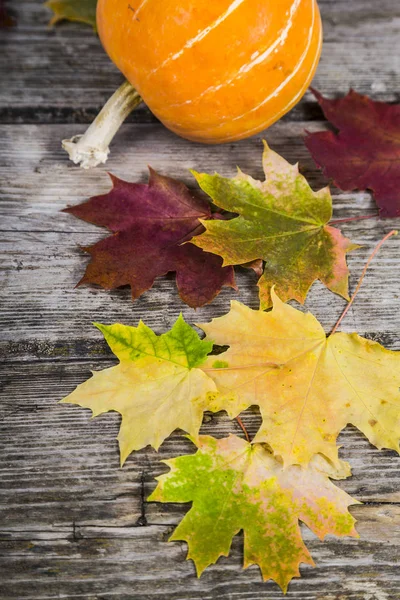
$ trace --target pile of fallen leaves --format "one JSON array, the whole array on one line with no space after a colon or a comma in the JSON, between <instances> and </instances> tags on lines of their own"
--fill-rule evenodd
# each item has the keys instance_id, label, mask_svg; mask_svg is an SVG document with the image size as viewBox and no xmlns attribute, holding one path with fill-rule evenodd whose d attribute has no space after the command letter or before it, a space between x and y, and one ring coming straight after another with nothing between
<instances>
[{"instance_id":1,"label":"pile of fallen leaves","mask_svg":"<svg viewBox=\"0 0 400 600\"><path fill-rule=\"evenodd\" d=\"M132 452L150 445L156 450L176 428L186 432L197 449L197 453L165 462L171 470L162 476L148 501L193 503L170 539L186 541L198 574L229 552L233 536L244 531L244 566L259 565L264 580L274 579L285 592L301 563L314 564L302 539L299 522L303 522L322 540L326 535L357 536L348 506L357 502L331 482L351 476L350 466L339 458L337 436L348 423L355 425L375 447L400 451L400 355L358 335L337 332L342 317L328 337L315 317L285 303L293 299L303 304L313 283L319 279L327 288L350 301L345 315L357 292L349 299L346 254L359 248L332 225L332 201L329 188L314 192L299 171L265 145L263 159L265 179L262 183L239 171L233 179L192 172L206 198L195 195L182 183L151 170L148 184L125 182L112 176L112 191L66 211L86 221L108 228L112 234L85 250L92 258L80 283L98 284L107 290L129 284L134 300L151 288L156 278L175 271L179 297L193 308L211 302L225 285L236 289L234 265L252 269L258 278L260 309L254 310L234 300L228 314L198 326L205 334L204 338L180 316L170 331L158 336L141 321L137 327L96 324L120 363L94 375L62 401L91 409L94 416L113 410L122 414L119 436L121 467ZM373 101L352 91L343 99L329 100L314 92L327 118L339 130L308 134L306 144L318 165L343 190L372 189L382 217L400 216L400 107ZM258 407L263 421L253 441L232 435L221 440L199 434L205 411L226 411L232 419L251 406ZM73 0L49 0L56 19L69 18L94 23L95 1L79 2L79 12ZM214 345L228 347L222 354L213 354Z\"/></svg>"},{"instance_id":2,"label":"pile of fallen leaves","mask_svg":"<svg viewBox=\"0 0 400 600\"><path fill-rule=\"evenodd\" d=\"M157 449L176 428L186 431L198 449L197 454L166 461L171 471L160 477L158 486L148 500L163 502L193 502L193 506L170 539L186 541L199 574L222 555L228 555L232 539L241 529L245 532L244 565L258 564L265 580L274 579L285 592L291 579L299 574L299 563L314 563L301 538L299 519L322 539L328 534L339 536L356 536L353 518L348 511L348 505L358 503L329 481L350 476L350 466L338 458L337 436L348 423L355 425L376 447L399 450L400 422L400 355L356 334L334 333L327 338L322 327L313 315L304 313L282 302L272 288L272 311L254 310L234 300L229 314L199 326L207 335L204 340L180 317L170 331L158 336L142 322L137 327L97 325L119 361L118 365L96 373L62 401L91 409L94 416L112 410L123 415L118 437L122 465L131 452L150 445ZM204 411L225 411L233 418L254 404L260 408L262 424L252 443L233 435L221 440L199 435ZM217 356L210 354L214 344L230 348Z\"/></svg>"},{"instance_id":3,"label":"pile of fallen leaves","mask_svg":"<svg viewBox=\"0 0 400 600\"><path fill-rule=\"evenodd\" d=\"M205 200L195 198L184 184L151 171L149 184L128 183L113 177L113 188L109 194L95 197L83 204L65 210L86 221L107 227L115 234L85 249L92 258L80 283L95 283L107 289L129 284L134 300L152 286L156 277L175 270L178 289L182 300L192 307L199 307L211 301L225 285L236 287L232 265L240 265L253 268L259 276L258 283L261 308L271 307L271 288L274 284L277 292L283 301L295 299L303 303L313 282L319 279L332 291L348 299L348 270L346 264L346 253L358 247L328 224L332 216L332 200L328 187L315 194L298 170L269 148L266 143L263 159L266 181L262 183L240 172L233 180L216 175L194 174L200 186L223 212L212 212L211 204ZM236 212L238 217L229 217Z\"/></svg>"},{"instance_id":4,"label":"pile of fallen leaves","mask_svg":"<svg viewBox=\"0 0 400 600\"><path fill-rule=\"evenodd\" d=\"M113 177L113 190L66 211L86 221L107 227L114 234L86 249L92 258L80 283L95 283L107 289L129 284L135 299L150 288L156 277L175 270L180 297L194 308L212 300L224 284L235 288L233 264L252 268L258 275L260 310L254 310L233 300L229 314L198 326L206 335L204 339L180 317L170 331L158 336L142 322L137 327L97 325L120 364L97 373L62 401L91 409L94 416L112 410L123 415L118 437L122 466L130 453L150 445L157 449L176 428L185 431L198 449L196 454L166 462L172 470L161 478L149 501L194 503L171 539L186 541L199 574L229 550L233 535L245 531L244 566L258 564L265 579L274 579L285 591L291 579L299 574L299 563L314 563L300 536L299 520L318 535L357 536L348 506L357 503L329 480L350 477L350 466L339 459L337 436L351 422L376 446L399 451L400 423L400 354L355 334L337 333L338 325L328 337L316 318L284 303L291 298L303 303L313 282L319 278L329 289L348 299L348 272L345 253L358 248L331 225L332 203L329 188L314 193L296 166L292 166L265 145L263 160L266 181L259 182L240 172L233 178L193 173L209 201L195 197L184 184L151 171L149 184L128 183ZM232 435L221 440L199 435L204 411L226 411L232 419L251 406L258 406L263 421L252 443ZM228 347L221 355L212 355L214 345Z\"/></svg>"}]
</instances>

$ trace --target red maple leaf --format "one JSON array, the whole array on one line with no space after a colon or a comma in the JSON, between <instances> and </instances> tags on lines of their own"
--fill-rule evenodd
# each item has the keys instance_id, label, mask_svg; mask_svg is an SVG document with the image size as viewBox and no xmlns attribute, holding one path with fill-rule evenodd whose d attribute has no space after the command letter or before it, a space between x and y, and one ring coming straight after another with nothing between
<instances>
[{"instance_id":1,"label":"red maple leaf","mask_svg":"<svg viewBox=\"0 0 400 600\"><path fill-rule=\"evenodd\" d=\"M322 168L325 175L333 179L336 186L345 191L372 189L382 217L400 217L400 106L375 101L352 90L347 96L334 100L325 99L317 90L312 90L318 101L326 117L339 131L335 134L331 131L308 133L305 143L318 166Z\"/></svg>"},{"instance_id":2,"label":"red maple leaf","mask_svg":"<svg viewBox=\"0 0 400 600\"><path fill-rule=\"evenodd\" d=\"M176 280L179 293L183 301L192 307L199 307L212 301L224 286L235 287L233 267L222 267L222 258L203 251L192 244L184 243L205 230L198 219L212 219L210 204L206 201L195 197L183 183L160 175L150 168L149 184L128 183L112 176L113 188L108 194L94 197L84 203L64 210L88 222L109 228L115 234L91 246L83 249L93 257L78 285L88 283L98 284L107 290L130 284L133 300L151 288L156 278L172 271L176 272Z\"/></svg>"},{"instance_id":3,"label":"red maple leaf","mask_svg":"<svg viewBox=\"0 0 400 600\"><path fill-rule=\"evenodd\" d=\"M0 28L4 28L11 27L15 25L15 19L9 15L9 14L5 5L4 0L0 0Z\"/></svg>"}]
</instances>

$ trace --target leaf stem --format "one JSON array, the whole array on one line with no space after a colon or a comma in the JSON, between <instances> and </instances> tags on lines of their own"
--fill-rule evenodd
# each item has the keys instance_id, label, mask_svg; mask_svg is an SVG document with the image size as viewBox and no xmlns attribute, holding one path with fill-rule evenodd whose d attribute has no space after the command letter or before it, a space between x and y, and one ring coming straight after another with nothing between
<instances>
[{"instance_id":1,"label":"leaf stem","mask_svg":"<svg viewBox=\"0 0 400 600\"><path fill-rule=\"evenodd\" d=\"M362 220L366 219L379 218L379 214L375 212L375 214L359 216L355 217L346 218L342 219L332 220L329 223L329 225L333 225L343 223L354 221Z\"/></svg>"},{"instance_id":2,"label":"leaf stem","mask_svg":"<svg viewBox=\"0 0 400 600\"><path fill-rule=\"evenodd\" d=\"M76 135L69 139L63 140L62 145L63 149L68 153L71 160L85 169L89 169L107 161L109 151L109 145L122 124L127 117L142 101L141 97L128 81L125 81L107 102L94 121L89 127L84 135Z\"/></svg>"},{"instance_id":3,"label":"leaf stem","mask_svg":"<svg viewBox=\"0 0 400 600\"><path fill-rule=\"evenodd\" d=\"M243 431L245 435L247 442L250 443L251 441L248 433L242 421L238 415L236 418L236 420Z\"/></svg>"},{"instance_id":4,"label":"leaf stem","mask_svg":"<svg viewBox=\"0 0 400 600\"><path fill-rule=\"evenodd\" d=\"M334 327L330 335L333 335L337 330L339 326L349 310L355 299L360 289L365 276L370 264L382 246L389 238L398 234L398 230L392 230L379 242L370 256L364 268L358 283L354 292L348 304Z\"/></svg>"}]
</instances>

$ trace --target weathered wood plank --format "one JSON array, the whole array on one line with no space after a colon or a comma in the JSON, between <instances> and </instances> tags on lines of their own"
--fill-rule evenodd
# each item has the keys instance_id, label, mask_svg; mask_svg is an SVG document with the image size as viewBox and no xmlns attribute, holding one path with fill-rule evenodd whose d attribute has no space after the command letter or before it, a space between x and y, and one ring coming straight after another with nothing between
<instances>
[{"instance_id":1,"label":"weathered wood plank","mask_svg":"<svg viewBox=\"0 0 400 600\"><path fill-rule=\"evenodd\" d=\"M152 290L132 304L128 288L108 292L89 286L73 289L83 272L87 259L78 246L95 242L106 233L59 211L64 207L110 188L105 168L87 173L70 165L59 148L59 143L69 126L2 126L0 140L3 213L1 249L4 255L1 275L2 279L1 352L5 359L30 359L86 356L89 350L101 356L104 351L98 333L90 324L93 320L134 324L142 317L159 332L171 326L181 309L189 322L209 320L210 306L194 311L181 304L172 277L160 278ZM171 134L160 125L132 125L124 126L107 168L119 176L134 180L145 180L147 176L145 165L150 163L161 172L191 182L189 168L212 172L216 167L225 175L233 175L237 164L256 177L261 177L261 136L227 146L222 154L218 148L192 144ZM344 330L357 330L362 334L381 335L381 340L393 348L399 347L398 330L398 261L400 238L393 238L374 261L353 310L343 325ZM321 187L325 182L313 164L300 138L306 123L278 123L267 133L270 144L292 162L300 159L303 170L315 188ZM365 246L349 257L353 288L373 246L390 229L400 225L399 220L372 220L345 223L341 227L345 234ZM320 318L328 332L345 304L343 300L331 294L320 284L316 284L305 306ZM239 294L226 288L212 305L213 317L228 311L230 298L238 298L252 306L257 307L257 293L253 274L238 269ZM376 210L368 193L345 194L335 191L335 217L363 214ZM320 123L312 123L308 129L320 129Z\"/></svg>"},{"instance_id":2,"label":"weathered wood plank","mask_svg":"<svg viewBox=\"0 0 400 600\"><path fill-rule=\"evenodd\" d=\"M0 39L0 71L5 74L6 84L2 86L0 98L0 122L89 122L122 80L121 76L106 56L98 40L87 27L76 24L66 24L53 29L46 28L50 13L39 0L9 0L8 4L17 18L17 27L2 32ZM400 8L396 0L381 0L378 10L373 0L343 1L319 0L324 23L325 41L323 54L314 85L326 94L346 93L351 86L362 93L372 94L376 99L399 101L398 90L400 86L400 56L395 50L400 35ZM316 114L315 104L310 93L288 118L308 118ZM148 112L142 108L134 118L141 121L152 119Z\"/></svg>"},{"instance_id":3,"label":"weathered wood plank","mask_svg":"<svg viewBox=\"0 0 400 600\"><path fill-rule=\"evenodd\" d=\"M4 543L6 576L3 580L5 598L99 597L132 597L132 584L137 598L156 598L159 593L174 598L220 597L222 586L225 597L253 597L267 589L278 598L280 594L272 585L262 586L256 569L240 574L240 543L235 541L233 562L224 561L204 580L192 579L193 567L183 561L184 548L162 544L171 526L184 514L185 506L144 504L142 500L154 487L154 477L163 470L155 453L148 448L131 457L123 471L118 468L117 436L118 415L105 415L92 422L87 410L57 405L57 400L89 375L89 368L103 368L111 357L91 321L136 323L141 316L159 332L170 326L182 308L171 279L161 279L150 293L132 305L127 289L109 293L91 288L73 289L86 261L76 246L98 240L105 233L58 211L67 205L110 187L103 169L89 174L70 166L59 148L59 140L68 132L65 126L5 126L1 128L2 183L1 198L5 216L2 225L2 354L8 362L2 377L2 455L0 504L3 535L12 540ZM331 568L307 573L305 583L297 584L292 597L321 598L321 590L352 593L354 598L368 585L392 597L396 583L392 552L388 552L382 539L397 523L389 503L399 501L399 460L391 453L372 450L362 436L350 428L340 437L346 449L342 455L352 461L355 477L339 484L362 500L386 503L376 508L393 514L374 541L316 546L316 559ZM123 128L108 168L132 180L146 178L145 165L151 162L156 169L189 182L187 168L194 167L211 172L217 164L222 173L232 175L236 165L261 178L260 136L226 147L226 151L187 143L157 125L129 125ZM376 335L391 348L398 348L397 271L398 242L396 238L377 258L345 328ZM300 158L304 170L316 188L325 184L300 141L305 123L280 123L269 131L269 142L292 162ZM351 259L353 287L371 247L395 222L371 220L346 224L343 231L367 247ZM344 302L317 286L307 303L329 329L342 309ZM345 194L335 191L335 217L341 217L375 210L369 194ZM160 459L194 451L189 443L176 434L161 448ZM239 273L240 299L256 307L256 289L249 273ZM221 436L238 428L224 416L212 416L203 431ZM227 290L212 306L212 316L226 312L232 293ZM209 319L211 307L196 312L184 307L184 314L190 322ZM128 539L108 541L104 526L127 533ZM251 434L258 428L258 417L250 412L244 418ZM349 556L355 553L360 557L355 575L349 580ZM90 541L80 538L85 527L92 527ZM95 559L106 546L107 563ZM62 529L74 542L57 537ZM50 532L50 539L36 543L45 532ZM228 582L232 578L239 583L233 592ZM133 526L146 522L150 527L139 530ZM310 123L307 128L320 129L321 123ZM371 552L379 566L371 567ZM162 562L166 569L152 568ZM111 589L104 596L104 584Z\"/></svg>"},{"instance_id":4,"label":"weathered wood plank","mask_svg":"<svg viewBox=\"0 0 400 600\"><path fill-rule=\"evenodd\" d=\"M262 139L266 138L271 147L292 163L299 162L301 170L315 190L327 185L327 181L316 167L304 144L305 131L320 131L327 128L326 123L320 121L291 123L280 121L265 132L251 138L222 146L209 146L186 141L176 136L159 124L130 124L122 127L112 146L112 151L107 164L88 171L79 169L70 162L61 147L61 140L75 131L80 134L86 128L81 125L1 125L0 152L1 198L3 208L1 231L99 232L99 228L91 227L83 222L59 213L65 206L78 203L95 194L104 193L110 189L110 181L106 174L108 170L121 178L133 181L146 181L148 176L147 164L165 174L181 179L193 189L199 189L188 169L195 168L200 171L211 172L216 170L226 176L233 176L238 165L246 172L257 178L263 178L261 158L262 154ZM345 193L333 188L335 218L346 218L351 210L352 216L377 211L369 193Z\"/></svg>"},{"instance_id":5,"label":"weathered wood plank","mask_svg":"<svg viewBox=\"0 0 400 600\"><path fill-rule=\"evenodd\" d=\"M67 526L74 522L84 525L124 527L145 522L149 524L174 524L184 513L187 507L176 505L160 505L143 502L155 487L155 477L168 469L158 461L194 452L194 446L177 432L163 444L158 454L149 447L131 456L123 469L119 469L119 458L116 438L121 418L114 412L91 420L91 412L78 407L58 404L59 400L90 376L90 370L105 368L117 361L92 361L75 363L63 360L58 363L51 362L13 365L2 369L1 376L3 401L0 411L1 452L0 521L6 528L42 528L47 531L52 525ZM400 503L400 458L390 451L379 451L371 446L360 432L349 426L340 436L341 458L350 461L353 468L353 477L337 484L362 502ZM224 437L231 433L242 434L238 424L221 413L216 415L206 414L202 434ZM245 412L243 419L251 437L255 434L260 424L258 410Z\"/></svg>"},{"instance_id":6,"label":"weathered wood plank","mask_svg":"<svg viewBox=\"0 0 400 600\"><path fill-rule=\"evenodd\" d=\"M239 536L234 540L230 557L221 559L197 580L192 562L185 561L186 548L184 543L165 543L172 529L166 526L107 528L77 527L68 529L55 527L38 535L32 530L29 535L3 531L0 543L0 563L3 600L66 598L152 600L163 598L170 600L214 600L219 598L223 600L265 598L267 593L269 600L281 600L282 594L274 583L262 583L257 567L252 567L245 571L241 570L242 554L242 541ZM305 600L395 600L399 598L400 581L399 566L399 532L400 512L398 507L368 507L353 509L360 522L361 540L338 540L331 538L321 543L303 526L304 537L317 563L317 568L305 567L301 568L304 579L291 583L287 598ZM392 530L395 534L388 536L387 529Z\"/></svg>"},{"instance_id":7,"label":"weathered wood plank","mask_svg":"<svg viewBox=\"0 0 400 600\"><path fill-rule=\"evenodd\" d=\"M122 178L134 181L146 181L148 176L147 164L163 173L183 180L194 189L199 189L189 171L192 167L205 172L219 171L222 175L233 176L238 164L243 171L262 179L262 138L266 138L271 146L292 163L299 162L302 171L314 189L322 188L327 182L315 165L303 142L305 131L319 131L327 128L322 121L289 123L280 121L263 134L223 146L209 146L186 141L174 135L159 124L131 124L122 127L112 146L112 151L107 164L88 171L81 170L72 164L61 147L61 140L75 131L80 134L86 128L81 125L2 125L0 139L1 200L4 208L1 231L52 231L95 232L99 230L69 216L57 213L67 205L75 204L95 194L100 194L110 190L110 181L106 174L107 170ZM333 188L335 218L345 218L351 208L352 216L377 211L368 193L344 193Z\"/></svg>"},{"instance_id":8,"label":"weathered wood plank","mask_svg":"<svg viewBox=\"0 0 400 600\"><path fill-rule=\"evenodd\" d=\"M93 320L106 323L119 322L136 325L141 317L160 334L170 328L181 310L189 323L210 320L210 306L195 311L181 303L172 278L160 278L150 291L132 304L129 290L125 288L108 292L88 286L75 291L74 286L81 276L83 263L78 251L74 251L62 245L62 239L51 240L46 236L35 234L36 241L32 236L16 237L11 242L25 245L26 249L13 256L12 271L8 275L8 296L2 289L1 340L1 353L4 360L70 357L86 356L88 351L102 356L104 351L101 344L99 332L91 326ZM377 259L369 273L356 304L340 329L346 331L355 331L372 336L381 335L381 341L394 350L399 348L398 323L398 285L395 268L399 249L398 243L383 257ZM331 295L320 283L315 285L306 305L321 321L327 332L331 329L346 304L341 298ZM212 315L216 317L226 313L231 299L238 299L256 308L258 303L255 279L240 271L237 278L240 289L238 294L225 289L212 304ZM353 287L365 261L368 252L374 245L375 239L371 231L370 237L363 236L364 254L349 260L353 275ZM69 244L83 243L82 237L73 239L69 236ZM50 255L41 255L45 247ZM29 244L32 248L32 255L28 256ZM64 253L61 259L56 258L60 252ZM330 310L326 311L328 302Z\"/></svg>"}]
</instances>

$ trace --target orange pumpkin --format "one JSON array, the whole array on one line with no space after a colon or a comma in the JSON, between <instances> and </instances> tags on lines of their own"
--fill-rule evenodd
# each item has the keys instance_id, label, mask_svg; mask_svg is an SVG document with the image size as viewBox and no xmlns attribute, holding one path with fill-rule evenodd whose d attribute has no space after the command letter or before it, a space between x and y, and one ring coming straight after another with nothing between
<instances>
[{"instance_id":1,"label":"orange pumpkin","mask_svg":"<svg viewBox=\"0 0 400 600\"><path fill-rule=\"evenodd\" d=\"M111 98L83 136L78 135L63 141L63 146L74 163L88 169L106 162L110 143L122 122L143 99L156 116L171 130L185 138L206 143L220 143L238 140L259 132L274 123L299 101L313 77L319 60L322 40L322 29L317 0L131 0L98 0L97 11L98 30L105 50L128 79Z\"/></svg>"},{"instance_id":2,"label":"orange pumpkin","mask_svg":"<svg viewBox=\"0 0 400 600\"><path fill-rule=\"evenodd\" d=\"M319 11L315 0L131 0L98 0L97 21L100 38L109 56L139 93L151 110L169 129L188 139L208 143L220 143L241 139L261 131L276 121L298 102L308 87L318 64L321 49L322 31Z\"/></svg>"}]
</instances>

